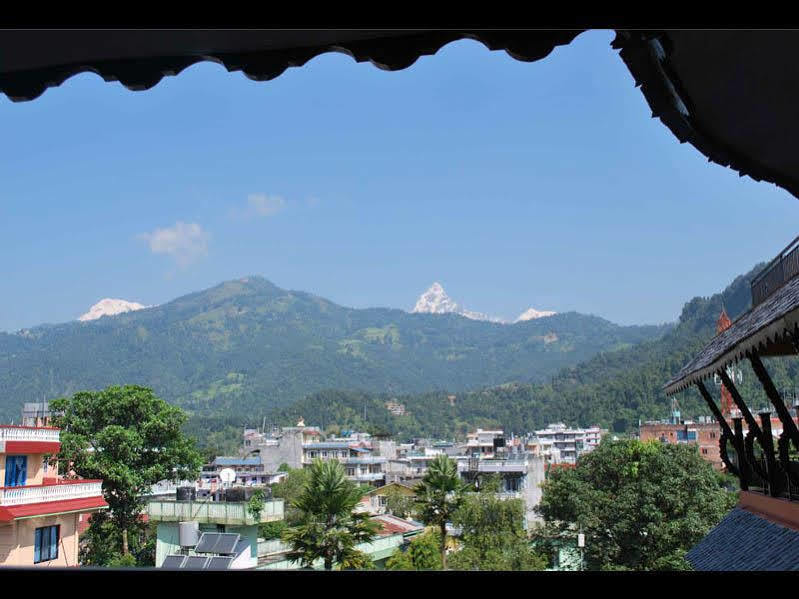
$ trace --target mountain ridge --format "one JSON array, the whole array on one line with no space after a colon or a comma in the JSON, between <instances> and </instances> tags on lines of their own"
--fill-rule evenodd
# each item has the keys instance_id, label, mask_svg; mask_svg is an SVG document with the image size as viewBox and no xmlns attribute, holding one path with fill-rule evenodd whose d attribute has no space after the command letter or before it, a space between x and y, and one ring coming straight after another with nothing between
<instances>
[{"instance_id":1,"label":"mountain ridge","mask_svg":"<svg viewBox=\"0 0 799 599\"><path fill-rule=\"evenodd\" d=\"M358 388L372 392L417 392L447 388L465 389L516 380L543 381L563 366L573 364L600 351L623 347L663 334L669 325L621 327L602 318L570 312L510 325L472 320L455 314L413 314L398 309L380 308L358 309L344 307L308 292L283 290L261 276L246 276L179 297L160 305L91 320L34 327L15 334L0 333L0 417L17 418L20 404L115 384L134 383L149 386L167 400L199 414L223 410L245 411L287 404L327 387Z\"/></svg>"}]
</instances>

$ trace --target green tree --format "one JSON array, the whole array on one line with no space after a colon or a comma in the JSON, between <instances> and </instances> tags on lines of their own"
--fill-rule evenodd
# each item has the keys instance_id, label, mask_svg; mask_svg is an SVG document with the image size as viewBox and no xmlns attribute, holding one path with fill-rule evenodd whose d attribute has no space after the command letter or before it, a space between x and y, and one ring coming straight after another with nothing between
<instances>
[{"instance_id":1,"label":"green tree","mask_svg":"<svg viewBox=\"0 0 799 599\"><path fill-rule=\"evenodd\" d=\"M702 459L695 445L662 444L656 441L642 442L635 440L603 441L594 451L581 457L575 469L552 470L544 484L542 501L537 509L548 523L564 531L579 529L585 533L585 557L587 568L596 570L621 567L632 570L685 569L684 553L704 536L736 503L737 493L728 491L709 463Z\"/></svg>"},{"instance_id":2,"label":"green tree","mask_svg":"<svg viewBox=\"0 0 799 599\"><path fill-rule=\"evenodd\" d=\"M156 396L151 389L129 385L112 386L100 391L81 391L68 398L61 398L51 402L51 408L57 415L53 424L61 429L61 449L57 458L64 472L74 471L77 476L90 479L102 479L103 494L110 508L108 517L92 518L90 526L95 528L93 539L95 547L89 548L88 553L103 556L106 548L97 548L96 543L110 544L111 549L125 555L129 554L129 532L134 532L139 539L146 537L146 527L139 518L144 508L142 497L158 481L195 478L203 461L192 440L184 435L181 428L186 419L185 414ZM103 541L103 529L115 532Z\"/></svg>"},{"instance_id":3,"label":"green tree","mask_svg":"<svg viewBox=\"0 0 799 599\"><path fill-rule=\"evenodd\" d=\"M343 466L337 461L322 461L317 458L309 468L309 479L299 496L292 503L299 513L298 523L283 532L283 538L292 548L287 557L291 560L300 561L303 567L309 567L318 559L323 559L325 570L331 570L335 563L348 564L360 563L355 544L372 541L378 525L371 521L367 512L353 512L363 495L363 491L346 478Z\"/></svg>"},{"instance_id":4,"label":"green tree","mask_svg":"<svg viewBox=\"0 0 799 599\"><path fill-rule=\"evenodd\" d=\"M442 563L442 569L447 570L446 542L447 538L446 524L451 521L453 516L462 504L464 493L469 485L462 482L458 473L456 463L446 455L441 454L432 460L421 482L416 488L415 493L420 519L427 525L438 526L440 533L440 552Z\"/></svg>"},{"instance_id":5,"label":"green tree","mask_svg":"<svg viewBox=\"0 0 799 599\"><path fill-rule=\"evenodd\" d=\"M465 570L544 570L548 560L534 551L528 539L524 526L525 513L523 499L500 499L492 492L468 493L461 506L453 516L453 524L461 529L461 549L452 556L453 568Z\"/></svg>"},{"instance_id":6,"label":"green tree","mask_svg":"<svg viewBox=\"0 0 799 599\"><path fill-rule=\"evenodd\" d=\"M438 531L428 530L411 540L406 551L397 551L386 563L386 568L390 570L442 570L442 563L440 550L440 537Z\"/></svg>"},{"instance_id":7,"label":"green tree","mask_svg":"<svg viewBox=\"0 0 799 599\"><path fill-rule=\"evenodd\" d=\"M391 487L386 493L386 511L391 514L400 518L405 518L413 515L415 504L414 497L403 493L395 487Z\"/></svg>"},{"instance_id":8,"label":"green tree","mask_svg":"<svg viewBox=\"0 0 799 599\"><path fill-rule=\"evenodd\" d=\"M288 474L279 482L272 485L272 494L275 499L284 499L284 520L289 525L294 525L298 523L301 515L299 511L294 507L294 502L298 499L309 482L310 476L310 470L303 468L294 469L286 467Z\"/></svg>"}]
</instances>

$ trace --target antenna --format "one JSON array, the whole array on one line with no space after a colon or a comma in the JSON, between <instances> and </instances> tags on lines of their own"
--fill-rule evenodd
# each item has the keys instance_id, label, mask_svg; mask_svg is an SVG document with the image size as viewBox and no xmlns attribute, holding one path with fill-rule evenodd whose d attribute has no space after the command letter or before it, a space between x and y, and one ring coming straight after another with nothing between
<instances>
[{"instance_id":1,"label":"antenna","mask_svg":"<svg viewBox=\"0 0 799 599\"><path fill-rule=\"evenodd\" d=\"M236 475L235 471L231 468L223 468L219 474L220 479L224 486L228 486L235 481Z\"/></svg>"}]
</instances>

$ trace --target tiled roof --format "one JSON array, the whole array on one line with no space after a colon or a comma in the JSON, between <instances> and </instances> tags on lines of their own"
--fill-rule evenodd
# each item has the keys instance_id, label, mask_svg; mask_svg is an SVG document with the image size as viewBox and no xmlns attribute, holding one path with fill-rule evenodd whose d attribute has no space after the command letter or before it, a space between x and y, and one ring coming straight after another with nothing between
<instances>
[{"instance_id":1,"label":"tiled roof","mask_svg":"<svg viewBox=\"0 0 799 599\"><path fill-rule=\"evenodd\" d=\"M767 570L772 571L799 570L799 531L778 525L740 507L736 507L696 545L685 555L696 571L738 571Z\"/></svg>"},{"instance_id":2,"label":"tiled roof","mask_svg":"<svg viewBox=\"0 0 799 599\"><path fill-rule=\"evenodd\" d=\"M665 385L666 393L670 395L685 389L695 382L713 375L716 370L745 357L745 352L767 342L779 342L786 331L793 331L799 322L799 277L795 277L754 308L740 316L730 327L712 339L699 354L686 364L674 378Z\"/></svg>"}]
</instances>

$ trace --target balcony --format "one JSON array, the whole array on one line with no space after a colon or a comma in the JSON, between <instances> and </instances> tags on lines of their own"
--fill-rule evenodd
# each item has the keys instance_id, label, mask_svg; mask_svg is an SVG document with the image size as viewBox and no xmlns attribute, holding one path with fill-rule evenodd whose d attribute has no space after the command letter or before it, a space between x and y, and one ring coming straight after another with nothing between
<instances>
[{"instance_id":1,"label":"balcony","mask_svg":"<svg viewBox=\"0 0 799 599\"><path fill-rule=\"evenodd\" d=\"M41 453L54 454L60 450L60 430L52 427L32 427L4 425L0 427L0 453L7 453L34 454Z\"/></svg>"},{"instance_id":2,"label":"balcony","mask_svg":"<svg viewBox=\"0 0 799 599\"><path fill-rule=\"evenodd\" d=\"M0 487L0 506L6 507L51 502L57 502L91 498L102 497L102 480L76 480L74 481L61 481L53 484L35 485L15 487Z\"/></svg>"},{"instance_id":3,"label":"balcony","mask_svg":"<svg viewBox=\"0 0 799 599\"><path fill-rule=\"evenodd\" d=\"M373 464L384 464L388 462L387 458L383 457L352 457L342 460L347 464L362 464L366 465Z\"/></svg>"},{"instance_id":4,"label":"balcony","mask_svg":"<svg viewBox=\"0 0 799 599\"><path fill-rule=\"evenodd\" d=\"M209 523L235 525L250 525L284 519L284 504L283 500L266 501L257 521L248 510L245 502L186 501L151 500L147 506L147 513L149 518L154 521L174 522L187 521L197 521L201 523Z\"/></svg>"},{"instance_id":5,"label":"balcony","mask_svg":"<svg viewBox=\"0 0 799 599\"><path fill-rule=\"evenodd\" d=\"M470 463L462 462L458 463L458 471L462 472L470 470L475 470L479 472L493 472L497 473L508 472L515 472L522 473L526 471L527 467L527 460L505 460L485 459L483 460L470 460Z\"/></svg>"},{"instance_id":6,"label":"balcony","mask_svg":"<svg viewBox=\"0 0 799 599\"><path fill-rule=\"evenodd\" d=\"M378 472L376 473L361 473L352 475L348 475L348 478L358 481L373 481L380 480L386 477L384 472Z\"/></svg>"}]
</instances>

